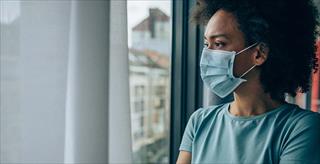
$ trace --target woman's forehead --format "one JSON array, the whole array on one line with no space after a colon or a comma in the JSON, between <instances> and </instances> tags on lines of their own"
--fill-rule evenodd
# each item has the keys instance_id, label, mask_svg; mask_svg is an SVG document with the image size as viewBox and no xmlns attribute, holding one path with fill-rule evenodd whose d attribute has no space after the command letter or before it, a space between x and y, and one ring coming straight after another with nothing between
<instances>
[{"instance_id":1,"label":"woman's forehead","mask_svg":"<svg viewBox=\"0 0 320 164\"><path fill-rule=\"evenodd\" d=\"M233 37L238 35L242 35L242 32L239 30L237 21L235 17L232 13L222 10L218 10L210 19L208 22L208 23L205 28L205 34L204 34L207 39L211 36L220 35L224 35L229 37Z\"/></svg>"}]
</instances>

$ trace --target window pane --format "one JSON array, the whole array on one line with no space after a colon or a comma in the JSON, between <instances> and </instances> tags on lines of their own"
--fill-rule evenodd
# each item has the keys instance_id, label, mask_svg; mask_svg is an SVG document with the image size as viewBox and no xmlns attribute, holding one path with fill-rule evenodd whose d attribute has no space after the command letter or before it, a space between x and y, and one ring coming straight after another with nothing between
<instances>
[{"instance_id":1,"label":"window pane","mask_svg":"<svg viewBox=\"0 0 320 164\"><path fill-rule=\"evenodd\" d=\"M169 141L170 101L170 82L171 52L171 1L167 0L151 1L144 1L128 0L128 37L130 80L130 93L132 132L132 146L134 163L168 163L169 159Z\"/></svg>"}]
</instances>

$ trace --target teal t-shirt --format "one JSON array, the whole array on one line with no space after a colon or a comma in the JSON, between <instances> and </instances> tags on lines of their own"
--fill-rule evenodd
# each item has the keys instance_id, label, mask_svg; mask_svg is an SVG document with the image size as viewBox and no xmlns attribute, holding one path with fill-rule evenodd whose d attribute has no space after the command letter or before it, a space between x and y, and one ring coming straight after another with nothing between
<instances>
[{"instance_id":1,"label":"teal t-shirt","mask_svg":"<svg viewBox=\"0 0 320 164\"><path fill-rule=\"evenodd\" d=\"M212 163L222 164L229 163L261 163L276 164L303 163L307 164L312 163L320 163L320 114L305 110L294 104L286 103L275 109L260 115L248 117L233 116L229 111L230 102L225 104L217 105L199 109L192 114L186 126L179 150L187 151L192 153L192 163L201 163L199 164Z\"/></svg>"}]
</instances>

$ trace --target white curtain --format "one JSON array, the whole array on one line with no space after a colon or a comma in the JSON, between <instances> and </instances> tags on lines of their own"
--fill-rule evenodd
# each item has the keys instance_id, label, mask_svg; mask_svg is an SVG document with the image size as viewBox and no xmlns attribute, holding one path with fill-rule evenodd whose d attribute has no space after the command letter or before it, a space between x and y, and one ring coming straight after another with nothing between
<instances>
[{"instance_id":1,"label":"white curtain","mask_svg":"<svg viewBox=\"0 0 320 164\"><path fill-rule=\"evenodd\" d=\"M1 93L0 102L0 163L127 163L131 163L131 135L130 124L128 68L126 9L126 1L93 0L89 1L78 0L68 1L23 1L0 0L1 41L0 48L1 55L0 60L0 89Z\"/></svg>"},{"instance_id":2,"label":"white curtain","mask_svg":"<svg viewBox=\"0 0 320 164\"><path fill-rule=\"evenodd\" d=\"M110 149L109 153L110 161L114 163L128 163L132 161L131 153L131 131L130 120L129 87L129 70L127 38L127 2L124 0L111 0L110 31L110 55L109 86L109 145Z\"/></svg>"}]
</instances>

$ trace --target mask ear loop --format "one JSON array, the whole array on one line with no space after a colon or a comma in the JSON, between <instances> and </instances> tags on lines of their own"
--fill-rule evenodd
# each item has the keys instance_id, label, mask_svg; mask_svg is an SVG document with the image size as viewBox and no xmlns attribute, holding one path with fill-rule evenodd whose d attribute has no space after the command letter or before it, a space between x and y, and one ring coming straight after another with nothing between
<instances>
[{"instance_id":1,"label":"mask ear loop","mask_svg":"<svg viewBox=\"0 0 320 164\"><path fill-rule=\"evenodd\" d=\"M242 78L244 76L254 68L258 65L253 65L253 66L239 77L240 78Z\"/></svg>"},{"instance_id":2,"label":"mask ear loop","mask_svg":"<svg viewBox=\"0 0 320 164\"><path fill-rule=\"evenodd\" d=\"M255 46L259 43L257 42L252 45L238 52L237 55Z\"/></svg>"},{"instance_id":3,"label":"mask ear loop","mask_svg":"<svg viewBox=\"0 0 320 164\"><path fill-rule=\"evenodd\" d=\"M244 49L237 53L237 55L255 46L259 43L257 42L252 45ZM253 65L253 66L240 76L239 78L242 78L244 76L254 68L258 65Z\"/></svg>"}]
</instances>

